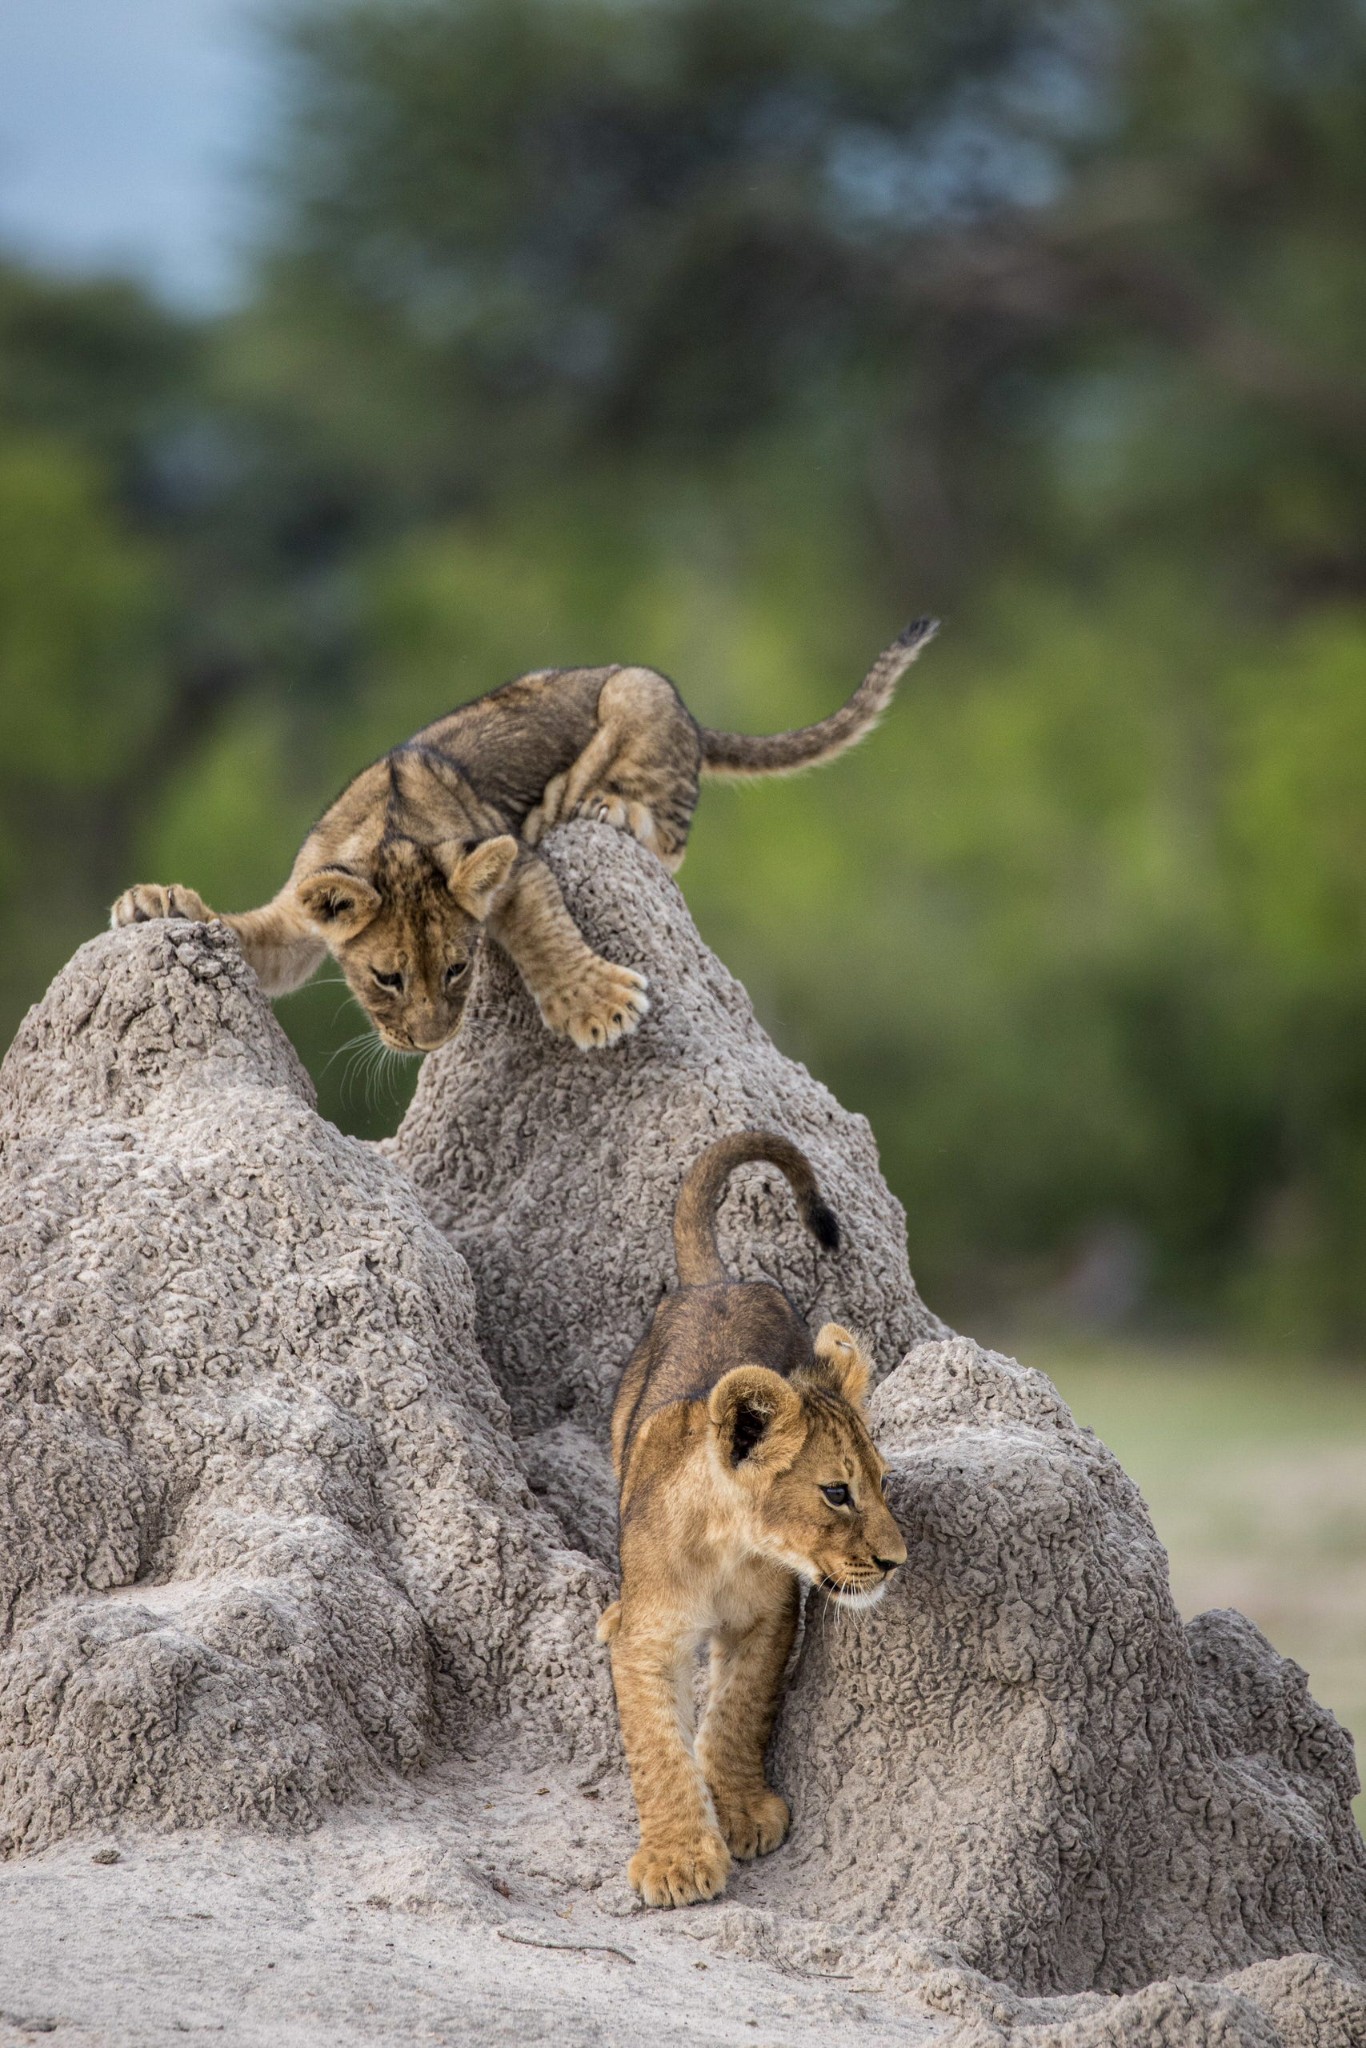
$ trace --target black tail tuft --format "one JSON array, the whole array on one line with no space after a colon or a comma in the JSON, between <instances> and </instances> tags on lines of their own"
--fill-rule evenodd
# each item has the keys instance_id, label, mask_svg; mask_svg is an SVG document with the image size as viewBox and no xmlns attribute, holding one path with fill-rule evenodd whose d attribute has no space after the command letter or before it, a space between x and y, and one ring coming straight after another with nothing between
<instances>
[{"instance_id":1,"label":"black tail tuft","mask_svg":"<svg viewBox=\"0 0 1366 2048\"><path fill-rule=\"evenodd\" d=\"M823 1247L831 1251L838 1251L841 1240L840 1224L835 1213L819 1196L813 1196L807 1205L804 1219L809 1229Z\"/></svg>"},{"instance_id":2,"label":"black tail tuft","mask_svg":"<svg viewBox=\"0 0 1366 2048\"><path fill-rule=\"evenodd\" d=\"M939 631L940 621L928 616L914 619L899 635L895 644L902 647L917 647L933 639Z\"/></svg>"}]
</instances>

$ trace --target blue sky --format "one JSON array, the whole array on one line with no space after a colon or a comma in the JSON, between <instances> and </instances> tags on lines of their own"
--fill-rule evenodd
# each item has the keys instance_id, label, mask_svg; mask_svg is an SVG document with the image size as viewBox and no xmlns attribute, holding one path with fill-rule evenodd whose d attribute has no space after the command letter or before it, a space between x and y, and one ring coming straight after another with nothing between
<instances>
[{"instance_id":1,"label":"blue sky","mask_svg":"<svg viewBox=\"0 0 1366 2048\"><path fill-rule=\"evenodd\" d=\"M265 129L270 107L269 79L257 26L265 10L259 0L0 0L0 247L55 269L131 269L177 303L201 308L229 301L239 272L239 250L251 217L250 183L243 173Z\"/></svg>"}]
</instances>

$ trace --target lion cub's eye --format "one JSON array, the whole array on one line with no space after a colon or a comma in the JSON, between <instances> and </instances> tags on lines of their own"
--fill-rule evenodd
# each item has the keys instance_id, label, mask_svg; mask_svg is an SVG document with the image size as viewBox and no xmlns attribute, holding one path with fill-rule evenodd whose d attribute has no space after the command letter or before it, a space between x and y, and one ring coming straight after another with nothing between
<instances>
[{"instance_id":1,"label":"lion cub's eye","mask_svg":"<svg viewBox=\"0 0 1366 2048\"><path fill-rule=\"evenodd\" d=\"M397 992L401 991L404 985L404 975L400 972L385 973L372 968L372 975L375 982L378 986L388 991Z\"/></svg>"},{"instance_id":2,"label":"lion cub's eye","mask_svg":"<svg viewBox=\"0 0 1366 2048\"><path fill-rule=\"evenodd\" d=\"M447 967L445 977L447 986L451 986L461 978L467 970L469 964L468 959L452 963Z\"/></svg>"},{"instance_id":3,"label":"lion cub's eye","mask_svg":"<svg viewBox=\"0 0 1366 2048\"><path fill-rule=\"evenodd\" d=\"M844 1484L822 1486L821 1490L828 1503L836 1507L844 1507L853 1506L852 1497L848 1486Z\"/></svg>"}]
</instances>

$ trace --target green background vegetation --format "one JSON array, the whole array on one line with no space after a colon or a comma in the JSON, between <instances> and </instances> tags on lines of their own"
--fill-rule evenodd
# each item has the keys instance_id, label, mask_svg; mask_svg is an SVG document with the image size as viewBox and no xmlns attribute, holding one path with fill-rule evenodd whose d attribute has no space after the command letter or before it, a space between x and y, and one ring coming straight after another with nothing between
<instances>
[{"instance_id":1,"label":"green background vegetation","mask_svg":"<svg viewBox=\"0 0 1366 2048\"><path fill-rule=\"evenodd\" d=\"M705 935L747 984L770 1031L873 1122L927 1297L951 1315L1049 1311L1349 1354L1366 1335L1366 21L1348 0L943 5L939 0L322 0L273 12L284 107L251 293L230 315L191 322L120 282L69 284L0 269L0 1026L5 1034L130 880L187 880L226 909L273 894L310 820L360 764L449 706L526 667L623 659L664 667L705 721L762 731L831 709L909 615L933 610L947 623L876 738L840 765L791 783L706 791L682 883ZM326 979L280 1006L334 1118L366 1134L393 1126L402 1092L369 1094L343 1047L361 1020Z\"/></svg>"}]
</instances>

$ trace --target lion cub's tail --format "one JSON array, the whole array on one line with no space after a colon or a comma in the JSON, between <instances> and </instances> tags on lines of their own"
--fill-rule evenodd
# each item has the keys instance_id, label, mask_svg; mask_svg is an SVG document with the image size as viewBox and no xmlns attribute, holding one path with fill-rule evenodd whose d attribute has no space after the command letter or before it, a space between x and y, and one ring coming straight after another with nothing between
<instances>
[{"instance_id":1,"label":"lion cub's tail","mask_svg":"<svg viewBox=\"0 0 1366 2048\"><path fill-rule=\"evenodd\" d=\"M861 684L845 705L815 725L774 735L753 737L701 728L703 775L742 777L787 774L831 759L861 739L876 723L888 707L900 677L937 633L938 621L924 617L910 624L895 642L877 657Z\"/></svg>"},{"instance_id":2,"label":"lion cub's tail","mask_svg":"<svg viewBox=\"0 0 1366 2048\"><path fill-rule=\"evenodd\" d=\"M780 1168L794 1191L803 1222L820 1243L830 1249L837 1249L841 1238L837 1217L822 1198L811 1164L795 1145L773 1132L744 1131L717 1141L701 1154L687 1173L675 1207L674 1236L679 1282L686 1287L726 1279L715 1237L715 1211L728 1177L740 1164L763 1160Z\"/></svg>"}]
</instances>

